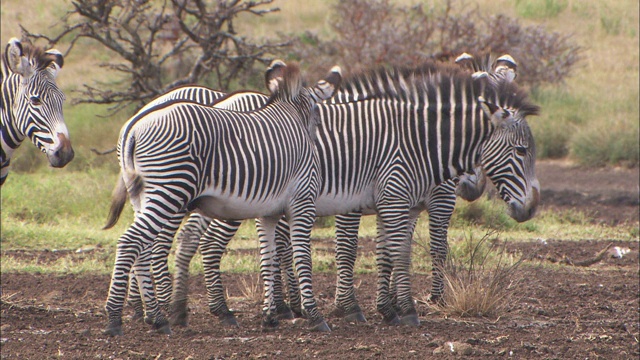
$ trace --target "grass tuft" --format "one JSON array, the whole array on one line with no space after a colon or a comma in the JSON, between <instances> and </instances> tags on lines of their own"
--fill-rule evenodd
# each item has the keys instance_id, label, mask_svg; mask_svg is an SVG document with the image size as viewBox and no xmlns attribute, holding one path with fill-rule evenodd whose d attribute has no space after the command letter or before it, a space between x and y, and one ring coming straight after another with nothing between
<instances>
[{"instance_id":1,"label":"grass tuft","mask_svg":"<svg viewBox=\"0 0 640 360\"><path fill-rule=\"evenodd\" d=\"M474 240L473 236L467 237L461 245L462 253L452 250L448 265L444 271L445 289L444 304L441 309L446 313L463 317L471 317L500 316L512 300L514 295L513 288L522 282L522 277L517 271L524 258L515 261L506 251L504 242L500 243L495 236L495 232L489 231L480 240Z\"/></svg>"}]
</instances>

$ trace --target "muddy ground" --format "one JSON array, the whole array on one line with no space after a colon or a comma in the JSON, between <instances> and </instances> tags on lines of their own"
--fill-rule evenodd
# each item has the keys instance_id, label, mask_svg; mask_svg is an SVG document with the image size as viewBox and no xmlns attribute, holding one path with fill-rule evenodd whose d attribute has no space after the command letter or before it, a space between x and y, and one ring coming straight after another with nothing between
<instances>
[{"instance_id":1,"label":"muddy ground","mask_svg":"<svg viewBox=\"0 0 640 360\"><path fill-rule=\"evenodd\" d=\"M511 290L512 302L498 317L462 318L449 315L418 301L421 324L418 328L384 326L374 307L375 275L358 275L358 295L368 321L365 325L348 324L330 315L335 280L333 274L315 274L314 287L320 307L333 331L329 334L308 333L301 322L283 322L276 331L264 332L260 325L260 305L256 302L242 299L243 284L255 281L255 275L225 275L223 279L240 324L239 328L224 328L208 313L202 276L191 277L190 324L188 328L174 328L172 335L160 335L150 331L147 325L125 319L124 336L112 338L100 334L107 320L102 311L109 284L108 276L62 276L2 273L2 291L0 345L2 359L167 359L324 358L357 359L380 358L497 357L520 359L636 359L640 356L639 339L640 335L638 242L624 242L613 239L592 239L579 242L548 239L546 244L532 242L510 243L507 251L534 255L521 266L519 273L520 282ZM537 167L542 189L543 207L548 210L580 209L596 222L614 226L623 223L638 224L638 169L581 169L559 161L543 161ZM412 284L417 297L428 289L430 276L415 275ZM587 262L610 243L612 248L601 260L587 266L570 265ZM621 258L612 257L615 245L631 251ZM370 242L362 241L361 252L368 253L374 249ZM50 252L42 256L44 262L55 256L69 256ZM3 252L2 257L25 255ZM126 308L125 315L132 315L132 309Z\"/></svg>"}]
</instances>

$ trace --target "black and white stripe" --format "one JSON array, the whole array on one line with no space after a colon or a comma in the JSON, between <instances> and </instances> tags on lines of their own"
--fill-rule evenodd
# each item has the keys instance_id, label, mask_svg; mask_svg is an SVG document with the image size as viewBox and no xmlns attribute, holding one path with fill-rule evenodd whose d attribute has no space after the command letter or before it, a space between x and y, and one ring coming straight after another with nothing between
<instances>
[{"instance_id":1,"label":"black and white stripe","mask_svg":"<svg viewBox=\"0 0 640 360\"><path fill-rule=\"evenodd\" d=\"M46 155L51 166L56 167L63 167L73 159L74 155L66 125L64 121L62 107L65 97L55 80L63 64L63 55L55 49L45 51L29 44L22 44L17 38L12 38L8 43L2 58L1 88L2 96L0 103L1 122L0 185L4 183L8 175L11 157L15 149L27 138L42 152Z\"/></svg>"},{"instance_id":2,"label":"black and white stripe","mask_svg":"<svg viewBox=\"0 0 640 360\"><path fill-rule=\"evenodd\" d=\"M275 224L283 214L291 221L291 238L304 308L313 329L327 331L328 327L317 309L312 289L309 235L315 216L315 200L318 184L317 155L311 139L312 107L318 102L331 96L341 79L339 68L334 68L328 77L309 88L302 87L297 68L278 61L273 63L267 73L267 85L272 94L266 106L254 112L246 113L214 108L190 102L175 101L156 106L134 117L123 126L118 145L121 173L106 229L115 223L129 194L136 214L135 221L119 239L115 265L106 308L109 315L109 325L105 333L112 335L121 334L122 310L130 268L142 251L152 245L158 233L171 224L178 224L187 211L198 210L211 217L227 219L262 218L259 229L261 253L266 259L273 255ZM162 330L169 328L163 316L156 316L154 326ZM273 304L265 302L266 322L273 316ZM270 298L273 284L265 284L266 298Z\"/></svg>"}]
</instances>

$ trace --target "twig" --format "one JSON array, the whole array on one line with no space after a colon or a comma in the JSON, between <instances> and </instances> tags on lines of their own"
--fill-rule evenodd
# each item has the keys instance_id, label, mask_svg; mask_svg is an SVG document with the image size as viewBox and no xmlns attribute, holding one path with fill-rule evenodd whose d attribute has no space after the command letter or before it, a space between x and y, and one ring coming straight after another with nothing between
<instances>
[{"instance_id":1,"label":"twig","mask_svg":"<svg viewBox=\"0 0 640 360\"><path fill-rule=\"evenodd\" d=\"M105 155L110 154L116 151L117 149L115 146L114 148L103 151L98 150L94 148L91 148L90 150L98 155Z\"/></svg>"},{"instance_id":2,"label":"twig","mask_svg":"<svg viewBox=\"0 0 640 360\"><path fill-rule=\"evenodd\" d=\"M569 258L568 257L564 259L563 259L562 263L566 263L566 264L574 266L587 267L597 263L601 261L604 257L609 249L613 244L614 243L610 243L593 258L581 261L573 261Z\"/></svg>"}]
</instances>

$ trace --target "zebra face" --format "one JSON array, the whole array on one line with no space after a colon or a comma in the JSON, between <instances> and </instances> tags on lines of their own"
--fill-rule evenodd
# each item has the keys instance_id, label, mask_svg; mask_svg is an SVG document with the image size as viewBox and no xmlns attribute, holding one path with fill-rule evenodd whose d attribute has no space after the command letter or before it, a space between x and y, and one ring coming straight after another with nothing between
<instances>
[{"instance_id":1,"label":"zebra face","mask_svg":"<svg viewBox=\"0 0 640 360\"><path fill-rule=\"evenodd\" d=\"M535 174L535 164L536 154L535 143L530 129L524 117L518 114L516 109L501 108L480 98L480 103L487 116L489 116L495 128L482 148L481 161L485 173L496 186L501 198L508 204L508 214L519 223L530 219L535 215L540 198L539 191L539 183Z\"/></svg>"},{"instance_id":2,"label":"zebra face","mask_svg":"<svg viewBox=\"0 0 640 360\"><path fill-rule=\"evenodd\" d=\"M32 50L25 53L17 39L11 39L7 51L11 70L21 76L13 103L13 112L17 127L21 133L30 138L34 145L44 153L45 153L52 167L63 167L73 159L74 155L66 125L64 121L62 108L65 97L63 93L57 85L55 79L63 63L62 54L56 50L50 50L46 52Z\"/></svg>"}]
</instances>

